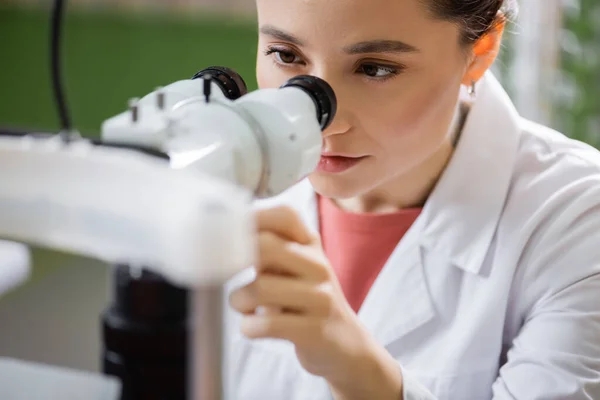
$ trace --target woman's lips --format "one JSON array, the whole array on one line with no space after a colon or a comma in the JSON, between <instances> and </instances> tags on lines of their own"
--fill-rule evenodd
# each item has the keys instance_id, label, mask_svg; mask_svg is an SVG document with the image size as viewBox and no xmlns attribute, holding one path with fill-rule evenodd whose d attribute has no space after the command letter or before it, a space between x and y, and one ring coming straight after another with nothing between
<instances>
[{"instance_id":1,"label":"woman's lips","mask_svg":"<svg viewBox=\"0 0 600 400\"><path fill-rule=\"evenodd\" d=\"M331 155L325 155L325 154L321 156L317 169L318 172L333 173L340 173L345 171L353 167L366 157L350 157Z\"/></svg>"}]
</instances>

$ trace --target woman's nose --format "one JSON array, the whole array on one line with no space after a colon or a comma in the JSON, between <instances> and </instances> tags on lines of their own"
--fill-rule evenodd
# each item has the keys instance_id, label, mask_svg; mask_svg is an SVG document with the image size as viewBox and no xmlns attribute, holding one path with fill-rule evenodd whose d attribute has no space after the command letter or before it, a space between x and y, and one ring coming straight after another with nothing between
<instances>
[{"instance_id":1,"label":"woman's nose","mask_svg":"<svg viewBox=\"0 0 600 400\"><path fill-rule=\"evenodd\" d=\"M323 132L323 137L325 138L345 133L350 129L350 125L344 115L344 110L339 108L332 122Z\"/></svg>"},{"instance_id":2,"label":"woman's nose","mask_svg":"<svg viewBox=\"0 0 600 400\"><path fill-rule=\"evenodd\" d=\"M328 78L326 74L321 74L321 76L316 75L327 82L332 88L336 96L337 104L337 108L336 113L332 122L323 132L323 137L325 138L336 135L345 133L351 128L350 117L350 108L347 101L348 99L344 92L343 85L338 84L334 79Z\"/></svg>"}]
</instances>

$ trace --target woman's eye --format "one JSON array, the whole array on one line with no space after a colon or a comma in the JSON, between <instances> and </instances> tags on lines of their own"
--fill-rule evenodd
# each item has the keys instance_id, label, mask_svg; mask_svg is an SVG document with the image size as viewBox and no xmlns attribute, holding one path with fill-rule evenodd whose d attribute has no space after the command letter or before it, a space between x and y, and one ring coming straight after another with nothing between
<instances>
[{"instance_id":1,"label":"woman's eye","mask_svg":"<svg viewBox=\"0 0 600 400\"><path fill-rule=\"evenodd\" d=\"M298 61L298 57L294 54L293 53L276 50L273 52L277 61L284 64L288 64L297 63Z\"/></svg>"},{"instance_id":2,"label":"woman's eye","mask_svg":"<svg viewBox=\"0 0 600 400\"><path fill-rule=\"evenodd\" d=\"M359 68L359 72L360 72L370 77L377 78L384 78L389 77L398 73L398 69L391 67L384 66L372 64L364 64Z\"/></svg>"}]
</instances>

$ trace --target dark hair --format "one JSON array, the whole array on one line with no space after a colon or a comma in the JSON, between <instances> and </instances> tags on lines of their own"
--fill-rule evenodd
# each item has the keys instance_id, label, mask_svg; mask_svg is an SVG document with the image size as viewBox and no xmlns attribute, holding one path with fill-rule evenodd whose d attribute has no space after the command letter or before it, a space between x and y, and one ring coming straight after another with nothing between
<instances>
[{"instance_id":1,"label":"dark hair","mask_svg":"<svg viewBox=\"0 0 600 400\"><path fill-rule=\"evenodd\" d=\"M461 40L464 45L471 44L476 41L496 26L496 24L505 22L515 17L518 10L516 0L422 0L428 8L435 18L446 20L457 23L460 27L462 32Z\"/></svg>"}]
</instances>

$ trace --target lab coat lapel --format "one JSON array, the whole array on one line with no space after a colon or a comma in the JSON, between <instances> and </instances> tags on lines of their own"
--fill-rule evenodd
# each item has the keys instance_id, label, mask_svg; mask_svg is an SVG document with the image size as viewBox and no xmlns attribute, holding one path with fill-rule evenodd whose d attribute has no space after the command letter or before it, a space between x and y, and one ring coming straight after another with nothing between
<instances>
[{"instance_id":1,"label":"lab coat lapel","mask_svg":"<svg viewBox=\"0 0 600 400\"><path fill-rule=\"evenodd\" d=\"M419 217L395 249L374 283L359 312L359 318L380 343L385 346L406 335L430 321L435 315L434 308L428 288L425 275L422 249L419 243L420 232L422 231L423 219Z\"/></svg>"},{"instance_id":2,"label":"lab coat lapel","mask_svg":"<svg viewBox=\"0 0 600 400\"><path fill-rule=\"evenodd\" d=\"M361 321L382 345L386 345L421 326L434 317L434 310L426 284L421 247L419 245L419 239L422 228L422 218L419 217L395 249L379 275L375 281L358 314ZM315 233L319 233L319 223L317 199L309 180L304 180L286 193L286 198L284 202L297 210L308 228Z\"/></svg>"},{"instance_id":3,"label":"lab coat lapel","mask_svg":"<svg viewBox=\"0 0 600 400\"><path fill-rule=\"evenodd\" d=\"M520 117L503 88L491 73L487 73L478 90L477 99L471 108L455 152L442 176L428 200L423 211L424 227L421 243L427 254L431 253L470 274L485 275L491 272L483 269L485 258L496 231L497 225L501 217L509 191L521 136Z\"/></svg>"}]
</instances>

